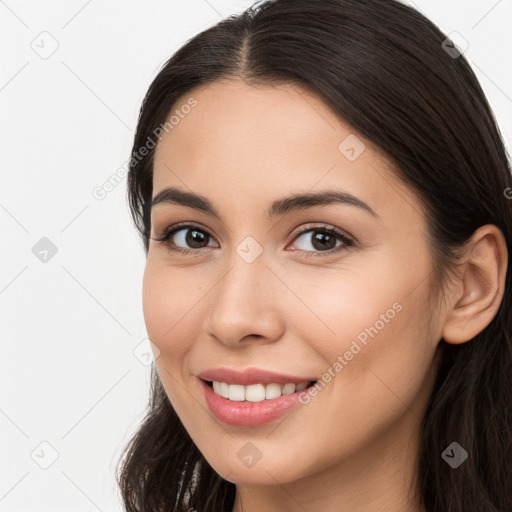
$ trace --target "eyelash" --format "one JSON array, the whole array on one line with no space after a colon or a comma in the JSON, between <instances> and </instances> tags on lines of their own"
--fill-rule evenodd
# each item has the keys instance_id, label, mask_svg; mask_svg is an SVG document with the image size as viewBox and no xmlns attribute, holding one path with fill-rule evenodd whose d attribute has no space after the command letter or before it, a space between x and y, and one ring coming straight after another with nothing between
<instances>
[{"instance_id":1,"label":"eyelash","mask_svg":"<svg viewBox=\"0 0 512 512\"><path fill-rule=\"evenodd\" d=\"M354 246L356 244L349 237L339 230L331 226L323 225L306 225L297 233L292 242L305 233L316 231L333 235L342 241L344 245L325 251L308 251L297 249L305 254L306 257L316 257L324 255L331 255L340 251ZM175 233L189 227L194 230L199 231L205 234L209 237L214 238L204 229L198 225L187 223L182 223L167 228L159 238L153 238L154 241L162 243L172 250L180 253L184 256L194 253L202 249L188 249L171 247L169 240Z\"/></svg>"}]
</instances>

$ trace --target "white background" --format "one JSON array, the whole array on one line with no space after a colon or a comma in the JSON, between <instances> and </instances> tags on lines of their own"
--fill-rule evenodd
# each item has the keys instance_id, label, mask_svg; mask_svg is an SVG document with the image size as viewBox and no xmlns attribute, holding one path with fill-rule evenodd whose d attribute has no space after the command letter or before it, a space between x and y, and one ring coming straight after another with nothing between
<instances>
[{"instance_id":1,"label":"white background","mask_svg":"<svg viewBox=\"0 0 512 512\"><path fill-rule=\"evenodd\" d=\"M126 197L126 178L101 201L92 196L92 190L106 181L128 160L140 103L149 84L165 60L189 38L228 15L246 9L252 1L204 0L170 1L70 0L66 2L0 0L0 173L0 224L2 245L0 265L1 386L0 417L0 511L122 511L114 479L114 467L122 448L139 423L148 398L149 368L143 361L148 349L141 300L141 288L144 260L142 245L130 220ZM508 0L415 0L414 4L447 34L456 31L470 43L465 53L489 98L509 150L512 144L512 32L512 2ZM45 236L57 247L57 254L42 263L31 250ZM38 55L58 45L57 50L45 59Z\"/></svg>"}]
</instances>

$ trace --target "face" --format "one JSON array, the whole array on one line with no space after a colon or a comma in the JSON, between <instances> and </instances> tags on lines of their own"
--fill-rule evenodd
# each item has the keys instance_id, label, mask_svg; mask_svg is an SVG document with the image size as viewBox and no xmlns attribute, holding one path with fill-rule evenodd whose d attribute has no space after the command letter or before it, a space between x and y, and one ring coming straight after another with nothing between
<instances>
[{"instance_id":1,"label":"face","mask_svg":"<svg viewBox=\"0 0 512 512\"><path fill-rule=\"evenodd\" d=\"M164 389L191 438L215 470L230 482L258 484L296 481L350 463L369 465L377 450L391 450L414 434L432 387L434 354L440 337L439 325L426 323L430 311L427 299L432 268L423 209L416 194L396 180L387 160L377 147L337 116L315 94L291 85L253 87L237 81L224 81L197 88L175 107L182 113L158 144L154 158L153 199L168 187L205 198L217 215L185 203L175 194L153 205L151 239L143 281L143 310L149 338L158 349L156 363ZM243 371L249 368L295 376L297 382L316 380L315 386L294 392L289 385L282 397L252 403L258 392L277 389L263 374L240 403L240 386L224 386L231 398L218 397L197 375L219 368ZM328 192L337 193L339 201L281 201L292 196ZM154 240L172 232L164 242ZM227 375L226 385L237 380Z\"/></svg>"}]
</instances>

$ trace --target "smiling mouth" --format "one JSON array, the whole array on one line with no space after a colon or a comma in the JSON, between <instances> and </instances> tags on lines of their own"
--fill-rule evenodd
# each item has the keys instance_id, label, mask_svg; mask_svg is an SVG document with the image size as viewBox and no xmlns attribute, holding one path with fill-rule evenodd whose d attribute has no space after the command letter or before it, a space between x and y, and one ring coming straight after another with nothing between
<instances>
[{"instance_id":1,"label":"smiling mouth","mask_svg":"<svg viewBox=\"0 0 512 512\"><path fill-rule=\"evenodd\" d=\"M275 383L265 384L254 384L245 386L237 384L230 384L223 382L203 380L217 395L232 401L243 402L259 402L278 398L283 395L288 395L302 391L316 384L319 381L310 381L297 384L289 383L283 385Z\"/></svg>"}]
</instances>

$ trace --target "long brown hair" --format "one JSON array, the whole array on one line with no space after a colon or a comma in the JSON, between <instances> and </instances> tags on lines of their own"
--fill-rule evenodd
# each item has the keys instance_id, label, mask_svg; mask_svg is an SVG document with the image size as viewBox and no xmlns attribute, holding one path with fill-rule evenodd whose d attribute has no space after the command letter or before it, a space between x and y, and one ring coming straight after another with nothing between
<instances>
[{"instance_id":1,"label":"long brown hair","mask_svg":"<svg viewBox=\"0 0 512 512\"><path fill-rule=\"evenodd\" d=\"M455 269L457 251L478 227L491 222L503 231L509 251L509 269L512 243L512 183L510 162L490 106L465 57L438 27L412 8L394 0L276 0L257 3L239 15L231 16L192 38L167 61L150 86L142 106L132 149L135 153L166 120L175 103L197 86L225 78L239 78L250 84L294 83L314 91L340 116L381 148L396 164L396 176L418 194L428 213L429 241L435 265L435 289L440 291L451 270ZM426 512L512 512L512 290L509 270L501 305L492 322L470 342L452 346L441 340L442 357L435 385L422 426L418 487ZM162 511L232 512L236 486L220 477L201 455L176 414L153 366L151 395L146 417L124 451L118 467L118 481L126 511ZM153 148L145 158L131 160L128 178L128 197L133 219L147 254L149 243ZM440 455L455 440L470 454L465 462L454 471Z\"/></svg>"}]
</instances>

